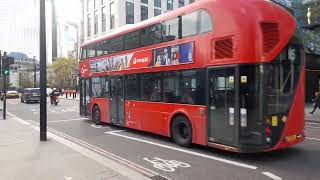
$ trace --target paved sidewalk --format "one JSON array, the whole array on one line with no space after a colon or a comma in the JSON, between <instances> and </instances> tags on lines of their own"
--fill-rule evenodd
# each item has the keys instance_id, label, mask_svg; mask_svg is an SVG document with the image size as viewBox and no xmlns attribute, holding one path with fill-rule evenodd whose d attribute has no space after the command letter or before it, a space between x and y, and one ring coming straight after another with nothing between
<instances>
[{"instance_id":1,"label":"paved sidewalk","mask_svg":"<svg viewBox=\"0 0 320 180\"><path fill-rule=\"evenodd\" d=\"M87 153L88 155L68 146L64 143L62 144L49 136L47 142L39 142L39 132L34 127L34 125L22 124L22 121L12 117L9 117L5 120L0 119L0 179L7 180L89 180L116 180L139 179L147 179L147 178L124 166L119 164L115 166L119 169L114 169L115 162L110 163L108 168L105 163L101 163L101 159L108 163L113 160L108 159L105 161L106 157L99 158L100 163L89 156L95 152ZM95 155L97 158L99 155Z\"/></svg>"},{"instance_id":2,"label":"paved sidewalk","mask_svg":"<svg viewBox=\"0 0 320 180\"><path fill-rule=\"evenodd\" d=\"M305 107L305 120L311 122L316 122L320 123L320 109L318 109L311 115L310 113L313 109L312 104L308 103L308 105L306 102Z\"/></svg>"}]
</instances>

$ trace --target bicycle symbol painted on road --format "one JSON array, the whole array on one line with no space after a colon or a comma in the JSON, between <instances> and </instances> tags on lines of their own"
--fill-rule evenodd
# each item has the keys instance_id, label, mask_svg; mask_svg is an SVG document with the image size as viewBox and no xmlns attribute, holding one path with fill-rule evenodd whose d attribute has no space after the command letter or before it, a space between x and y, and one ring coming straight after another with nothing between
<instances>
[{"instance_id":1,"label":"bicycle symbol painted on road","mask_svg":"<svg viewBox=\"0 0 320 180\"><path fill-rule=\"evenodd\" d=\"M153 164L153 168L154 167L161 170L168 172L174 172L175 170L176 169L180 167L183 168L188 168L192 166L186 163L174 160L166 160L156 157L152 159L145 158L143 158L143 159Z\"/></svg>"}]
</instances>

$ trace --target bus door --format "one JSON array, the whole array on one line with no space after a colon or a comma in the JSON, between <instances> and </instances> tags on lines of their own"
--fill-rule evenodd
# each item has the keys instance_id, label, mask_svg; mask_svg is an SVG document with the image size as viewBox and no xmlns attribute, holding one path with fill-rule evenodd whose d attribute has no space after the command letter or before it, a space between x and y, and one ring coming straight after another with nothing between
<instances>
[{"instance_id":1,"label":"bus door","mask_svg":"<svg viewBox=\"0 0 320 180\"><path fill-rule=\"evenodd\" d=\"M236 115L239 113L237 109L236 97L237 91L237 79L235 75L235 67L228 67L226 68L217 68L209 70L209 88L209 99L208 112L209 110L208 127L209 143L215 143L223 145L232 146L236 146L236 136L238 116Z\"/></svg>"},{"instance_id":2,"label":"bus door","mask_svg":"<svg viewBox=\"0 0 320 180\"><path fill-rule=\"evenodd\" d=\"M90 112L89 108L90 108L91 87L90 83L90 79L86 78L82 78L80 81L80 89L81 87L80 94L80 115L85 117L89 116L89 112Z\"/></svg>"},{"instance_id":3,"label":"bus door","mask_svg":"<svg viewBox=\"0 0 320 180\"><path fill-rule=\"evenodd\" d=\"M121 126L123 126L125 125L124 116L124 85L123 76L113 76L115 77L110 77L110 87L111 85L110 94L110 115L111 123L114 124Z\"/></svg>"}]
</instances>

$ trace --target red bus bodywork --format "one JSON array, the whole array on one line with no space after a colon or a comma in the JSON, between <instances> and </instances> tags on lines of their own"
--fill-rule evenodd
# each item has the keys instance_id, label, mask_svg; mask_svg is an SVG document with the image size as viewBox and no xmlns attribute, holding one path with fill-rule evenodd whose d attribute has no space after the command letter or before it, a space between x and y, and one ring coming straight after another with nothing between
<instances>
[{"instance_id":1,"label":"red bus bodywork","mask_svg":"<svg viewBox=\"0 0 320 180\"><path fill-rule=\"evenodd\" d=\"M229 66L243 64L256 64L271 63L283 50L288 44L296 32L296 23L294 19L286 10L279 6L268 1L258 0L240 0L236 1L214 0L203 0L192 4L150 19L136 24L121 31L118 31L86 42L83 46L89 45L149 26L170 19L201 9L205 10L211 15L213 31L203 34L144 47L112 54L86 59L80 62L80 76L84 78L154 72L173 71L179 69L188 69ZM301 55L302 62L299 80L289 113L286 117L285 124L278 140L272 147L251 150L244 148L209 142L208 133L208 105L192 105L172 103L139 101L140 100L125 100L124 104L125 120L125 127L154 133L170 137L170 127L173 118L179 115L186 116L192 125L193 134L192 143L219 148L232 151L241 152L269 151L288 147L304 140L304 66L303 55ZM194 50L194 63L159 67L149 67L133 68L104 72L90 72L90 64L105 58L133 52L142 52L157 48L186 43L192 41ZM101 117L101 121L105 123L110 123L110 98L91 98L89 110L92 110L93 106L98 105L102 110ZM217 59L215 46L217 41L225 40L226 39L231 40L233 45L232 49L233 57ZM270 23L276 23L278 30L276 35L267 29ZM277 36L276 43L270 45L265 41L273 40L272 36Z\"/></svg>"}]
</instances>

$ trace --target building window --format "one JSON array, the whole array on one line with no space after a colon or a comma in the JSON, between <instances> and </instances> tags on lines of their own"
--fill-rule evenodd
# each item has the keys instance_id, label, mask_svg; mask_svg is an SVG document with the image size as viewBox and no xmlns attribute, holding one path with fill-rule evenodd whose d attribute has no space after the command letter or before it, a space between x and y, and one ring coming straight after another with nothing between
<instances>
[{"instance_id":1,"label":"building window","mask_svg":"<svg viewBox=\"0 0 320 180\"><path fill-rule=\"evenodd\" d=\"M167 10L170 10L168 11L173 10L173 0L167 0Z\"/></svg>"},{"instance_id":2,"label":"building window","mask_svg":"<svg viewBox=\"0 0 320 180\"><path fill-rule=\"evenodd\" d=\"M161 10L157 9L154 9L154 16L162 15L161 14Z\"/></svg>"},{"instance_id":3,"label":"building window","mask_svg":"<svg viewBox=\"0 0 320 180\"><path fill-rule=\"evenodd\" d=\"M141 3L148 4L148 0L141 0Z\"/></svg>"},{"instance_id":4,"label":"building window","mask_svg":"<svg viewBox=\"0 0 320 180\"><path fill-rule=\"evenodd\" d=\"M141 21L148 19L148 7L144 6L141 6Z\"/></svg>"},{"instance_id":5,"label":"building window","mask_svg":"<svg viewBox=\"0 0 320 180\"><path fill-rule=\"evenodd\" d=\"M91 35L91 19L90 14L88 14L87 19L87 36L90 37Z\"/></svg>"},{"instance_id":6,"label":"building window","mask_svg":"<svg viewBox=\"0 0 320 180\"><path fill-rule=\"evenodd\" d=\"M183 7L184 5L184 0L179 0L178 3L178 7Z\"/></svg>"},{"instance_id":7,"label":"building window","mask_svg":"<svg viewBox=\"0 0 320 180\"><path fill-rule=\"evenodd\" d=\"M189 0L189 4L194 3L196 1L194 0Z\"/></svg>"},{"instance_id":8,"label":"building window","mask_svg":"<svg viewBox=\"0 0 320 180\"><path fill-rule=\"evenodd\" d=\"M105 32L106 30L106 7L102 7L101 16L102 24L101 22L102 26L102 32Z\"/></svg>"},{"instance_id":9,"label":"building window","mask_svg":"<svg viewBox=\"0 0 320 180\"><path fill-rule=\"evenodd\" d=\"M96 10L94 13L94 34L97 35L98 33L98 13Z\"/></svg>"},{"instance_id":10,"label":"building window","mask_svg":"<svg viewBox=\"0 0 320 180\"><path fill-rule=\"evenodd\" d=\"M134 4L130 2L126 2L126 24L134 24Z\"/></svg>"},{"instance_id":11,"label":"building window","mask_svg":"<svg viewBox=\"0 0 320 180\"><path fill-rule=\"evenodd\" d=\"M115 26L115 17L114 6L114 2L110 3L110 29L113 29Z\"/></svg>"},{"instance_id":12,"label":"building window","mask_svg":"<svg viewBox=\"0 0 320 180\"><path fill-rule=\"evenodd\" d=\"M161 0L154 0L154 6L157 7L161 8Z\"/></svg>"},{"instance_id":13,"label":"building window","mask_svg":"<svg viewBox=\"0 0 320 180\"><path fill-rule=\"evenodd\" d=\"M93 9L93 0L87 0L87 10L88 12Z\"/></svg>"}]
</instances>

